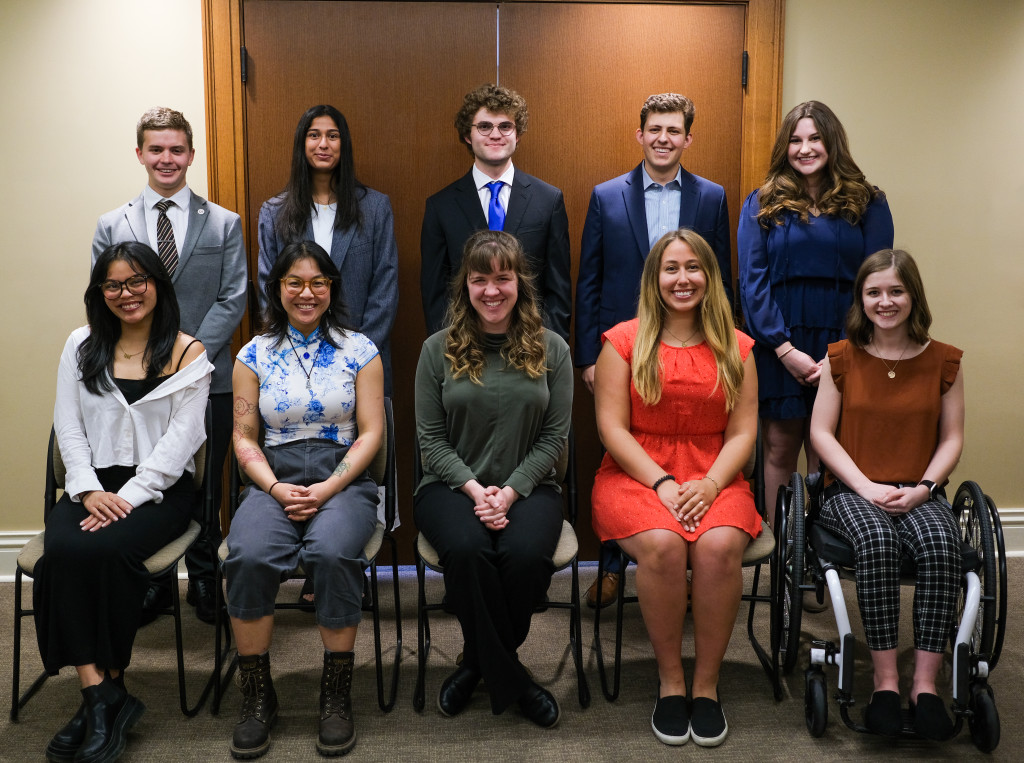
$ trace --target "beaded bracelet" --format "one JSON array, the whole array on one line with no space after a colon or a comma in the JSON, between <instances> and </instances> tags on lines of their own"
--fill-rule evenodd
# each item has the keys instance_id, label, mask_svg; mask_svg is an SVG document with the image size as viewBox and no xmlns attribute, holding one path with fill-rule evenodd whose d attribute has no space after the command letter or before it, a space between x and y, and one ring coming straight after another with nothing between
<instances>
[{"instance_id":1,"label":"beaded bracelet","mask_svg":"<svg viewBox=\"0 0 1024 763\"><path fill-rule=\"evenodd\" d=\"M713 482L716 488L717 493L719 494L721 493L721 489L719 485L715 479L708 474L700 479L707 479Z\"/></svg>"},{"instance_id":2,"label":"beaded bracelet","mask_svg":"<svg viewBox=\"0 0 1024 763\"><path fill-rule=\"evenodd\" d=\"M656 493L659 486L665 482L676 479L674 475L669 474L665 474L660 478L653 483L652 488Z\"/></svg>"}]
</instances>

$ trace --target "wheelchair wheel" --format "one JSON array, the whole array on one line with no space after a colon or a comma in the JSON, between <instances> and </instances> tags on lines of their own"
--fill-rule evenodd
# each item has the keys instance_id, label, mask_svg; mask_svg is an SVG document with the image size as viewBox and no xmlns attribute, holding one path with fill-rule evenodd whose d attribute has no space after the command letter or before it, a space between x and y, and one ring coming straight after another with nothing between
<instances>
[{"instance_id":1,"label":"wheelchair wheel","mask_svg":"<svg viewBox=\"0 0 1024 763\"><path fill-rule=\"evenodd\" d=\"M986 493L985 498L989 512L992 529L994 533L994 548L997 558L997 615L995 625L995 637L989 664L990 670L994 668L1000 656L1003 644L1007 614L1007 572L1004 537L1001 522L996 505Z\"/></svg>"},{"instance_id":2,"label":"wheelchair wheel","mask_svg":"<svg viewBox=\"0 0 1024 763\"><path fill-rule=\"evenodd\" d=\"M990 669L998 656L992 652L995 644L997 612L999 608L999 595L998 558L992 526L992 514L989 509L989 503L979 486L971 481L964 481L957 490L953 504L953 512L959 523L962 540L976 550L979 558L979 567L977 571L981 586L981 601L974 631L970 640L970 649L972 656L981 656L990 661ZM966 591L962 585L958 601L957 611L963 611Z\"/></svg>"},{"instance_id":3,"label":"wheelchair wheel","mask_svg":"<svg viewBox=\"0 0 1024 763\"><path fill-rule=\"evenodd\" d=\"M789 491L787 495L786 519L787 549L785 564L785 585L782 594L783 619L780 645L782 669L785 674L790 674L796 664L800 645L802 612L802 592L800 587L804 581L805 571L805 490L802 476L798 473L794 473L791 478Z\"/></svg>"},{"instance_id":4,"label":"wheelchair wheel","mask_svg":"<svg viewBox=\"0 0 1024 763\"><path fill-rule=\"evenodd\" d=\"M1000 740L1000 727L999 718L991 688L984 681L971 686L969 727L973 743L981 752L988 753L993 751L997 746Z\"/></svg>"},{"instance_id":5,"label":"wheelchair wheel","mask_svg":"<svg viewBox=\"0 0 1024 763\"><path fill-rule=\"evenodd\" d=\"M826 729L828 714L826 677L820 667L816 666L807 670L805 674L805 719L808 730L812 737L821 737Z\"/></svg>"}]
</instances>

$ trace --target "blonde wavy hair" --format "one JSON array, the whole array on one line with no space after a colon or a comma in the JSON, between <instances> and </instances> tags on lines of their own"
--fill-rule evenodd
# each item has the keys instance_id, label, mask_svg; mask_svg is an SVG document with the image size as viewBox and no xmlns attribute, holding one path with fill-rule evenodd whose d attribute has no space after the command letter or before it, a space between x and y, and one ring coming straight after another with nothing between
<instances>
[{"instance_id":1,"label":"blonde wavy hair","mask_svg":"<svg viewBox=\"0 0 1024 763\"><path fill-rule=\"evenodd\" d=\"M632 381L643 402L654 406L661 398L663 369L660 357L660 338L668 309L661 295L659 280L663 256L670 244L677 241L686 244L696 256L706 281L706 288L697 317L698 324L716 361L717 377L713 393L720 385L725 392L727 412L735 407L744 376L744 369L731 312L714 252L704 238L692 230L682 229L666 234L656 242L646 260L641 278L638 314L639 324L632 351Z\"/></svg>"},{"instance_id":2,"label":"blonde wavy hair","mask_svg":"<svg viewBox=\"0 0 1024 763\"><path fill-rule=\"evenodd\" d=\"M461 265L451 284L451 297L447 319L448 328L445 340L445 357L450 362L453 379L466 374L473 383L481 384L485 365L484 335L477 312L470 302L467 279L472 272L488 274L501 270L511 270L516 276L518 296L512 311L501 354L508 364L535 379L546 373L546 345L535 285L520 243L513 235L504 232L484 230L474 233L465 244Z\"/></svg>"},{"instance_id":3,"label":"blonde wavy hair","mask_svg":"<svg viewBox=\"0 0 1024 763\"><path fill-rule=\"evenodd\" d=\"M851 155L845 130L835 114L825 104L815 101L807 101L793 108L785 117L780 127L772 150L769 169L764 183L759 190L759 205L758 222L765 228L781 223L785 212L795 212L801 221L807 223L811 206L816 207L820 213L840 217L853 225L858 224L869 204L875 197L884 195L869 183ZM789 141L799 121L804 118L812 119L828 155L823 182L818 200L810 198L804 179L789 163L788 154Z\"/></svg>"}]
</instances>

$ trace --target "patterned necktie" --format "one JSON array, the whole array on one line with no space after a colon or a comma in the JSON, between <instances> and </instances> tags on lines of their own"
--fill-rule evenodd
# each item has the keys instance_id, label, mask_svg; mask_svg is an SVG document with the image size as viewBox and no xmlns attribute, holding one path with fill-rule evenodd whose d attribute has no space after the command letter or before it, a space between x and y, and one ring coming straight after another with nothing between
<instances>
[{"instance_id":1,"label":"patterned necktie","mask_svg":"<svg viewBox=\"0 0 1024 763\"><path fill-rule=\"evenodd\" d=\"M179 259L175 241L173 227L167 215L167 209L176 205L172 200L162 200L155 205L159 212L157 223L157 238L159 258L164 265L169 277L174 275Z\"/></svg>"},{"instance_id":2,"label":"patterned necktie","mask_svg":"<svg viewBox=\"0 0 1024 763\"><path fill-rule=\"evenodd\" d=\"M488 210L488 226L489 230L503 230L505 219L505 211L501 204L499 195L503 185L503 181L495 181L487 184L491 194Z\"/></svg>"}]
</instances>

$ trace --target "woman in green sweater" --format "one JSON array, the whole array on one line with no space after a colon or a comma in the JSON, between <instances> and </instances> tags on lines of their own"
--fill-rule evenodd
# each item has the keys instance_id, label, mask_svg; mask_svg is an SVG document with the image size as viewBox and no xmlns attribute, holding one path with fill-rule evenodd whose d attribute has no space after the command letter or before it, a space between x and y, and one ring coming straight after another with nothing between
<instances>
[{"instance_id":1,"label":"woman in green sweater","mask_svg":"<svg viewBox=\"0 0 1024 763\"><path fill-rule=\"evenodd\" d=\"M444 570L447 600L459 619L464 639L463 662L441 685L437 703L443 715L453 716L464 710L482 677L490 694L491 709L496 715L516 701L524 715L541 727L553 727L560 718L556 698L532 680L516 655L527 636L533 611L543 602L554 569L552 558L561 531L563 506L554 466L566 443L571 419L573 378L568 346L559 336L543 328L534 286L523 251L515 237L500 231L479 231L467 241L460 271L454 280L447 327L425 341L416 375L416 416L423 475L414 500L415 524L437 551Z\"/></svg>"}]
</instances>

